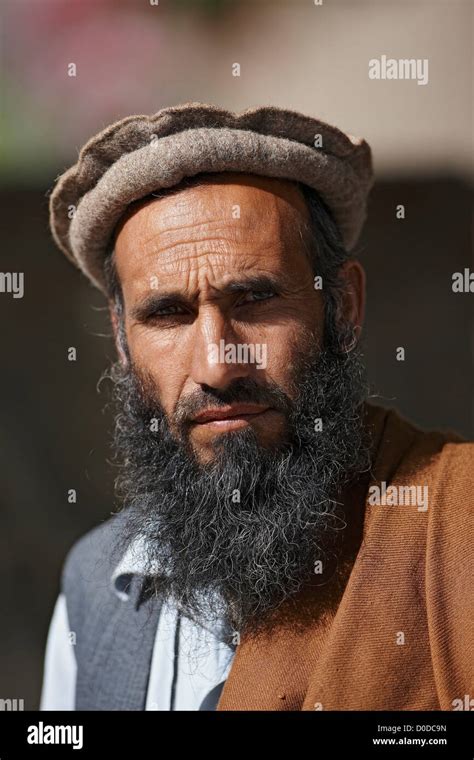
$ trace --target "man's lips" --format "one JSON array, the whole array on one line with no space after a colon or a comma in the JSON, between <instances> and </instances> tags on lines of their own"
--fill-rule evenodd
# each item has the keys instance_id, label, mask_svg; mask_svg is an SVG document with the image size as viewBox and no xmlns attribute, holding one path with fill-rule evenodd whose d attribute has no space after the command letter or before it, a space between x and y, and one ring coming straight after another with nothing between
<instances>
[{"instance_id":1,"label":"man's lips","mask_svg":"<svg viewBox=\"0 0 474 760\"><path fill-rule=\"evenodd\" d=\"M262 414L267 411L270 407L264 407L254 404L234 404L225 407L221 407L213 409L206 409L195 416L191 421L196 424L206 424L214 422L222 422L242 419L247 420Z\"/></svg>"}]
</instances>

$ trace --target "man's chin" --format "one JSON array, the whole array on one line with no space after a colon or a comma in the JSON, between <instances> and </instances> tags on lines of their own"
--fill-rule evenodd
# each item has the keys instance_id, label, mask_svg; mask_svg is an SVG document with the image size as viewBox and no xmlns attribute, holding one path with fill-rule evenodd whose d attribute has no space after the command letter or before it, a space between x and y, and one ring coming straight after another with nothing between
<instances>
[{"instance_id":1,"label":"man's chin","mask_svg":"<svg viewBox=\"0 0 474 760\"><path fill-rule=\"evenodd\" d=\"M251 444L261 453L280 450L288 442L287 425L282 414L271 409L269 412L259 415L259 419L250 421L243 419L239 419L231 422L227 425L219 425L209 424L192 426L188 435L188 442L195 457L200 464L207 464L214 461L221 455L225 456L229 450L242 444Z\"/></svg>"},{"instance_id":2,"label":"man's chin","mask_svg":"<svg viewBox=\"0 0 474 760\"><path fill-rule=\"evenodd\" d=\"M260 445L254 431L248 426L243 426L237 428L206 436L205 440L195 440L193 436L189 436L188 448L198 466L224 468L228 466L230 453L235 451L249 443L251 441L256 449L260 450Z\"/></svg>"}]
</instances>

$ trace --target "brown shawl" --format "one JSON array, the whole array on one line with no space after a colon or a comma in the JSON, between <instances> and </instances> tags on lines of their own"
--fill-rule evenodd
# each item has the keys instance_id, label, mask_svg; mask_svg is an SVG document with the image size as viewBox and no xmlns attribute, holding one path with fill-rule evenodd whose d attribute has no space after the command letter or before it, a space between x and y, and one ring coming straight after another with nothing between
<instances>
[{"instance_id":1,"label":"brown shawl","mask_svg":"<svg viewBox=\"0 0 474 760\"><path fill-rule=\"evenodd\" d=\"M343 551L329 580L307 587L290 603L282 605L269 632L242 638L218 704L218 710L438 710L468 709L468 699L474 697L474 590L473 552L474 518L473 474L474 446L453 434L423 432L393 411L368 405L367 422L373 434L375 457L371 474L348 489L345 496L347 527L344 531ZM428 510L424 511L413 505L370 505L367 488L384 480L388 486L428 486Z\"/></svg>"}]
</instances>

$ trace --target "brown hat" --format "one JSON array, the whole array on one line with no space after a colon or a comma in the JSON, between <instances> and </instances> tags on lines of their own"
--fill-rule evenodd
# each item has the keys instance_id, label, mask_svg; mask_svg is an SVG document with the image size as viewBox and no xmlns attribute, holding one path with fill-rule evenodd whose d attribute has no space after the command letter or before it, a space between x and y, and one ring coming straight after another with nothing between
<instances>
[{"instance_id":1,"label":"brown hat","mask_svg":"<svg viewBox=\"0 0 474 760\"><path fill-rule=\"evenodd\" d=\"M81 151L77 163L59 177L50 197L50 226L57 245L86 275L94 285L104 291L103 260L109 248L115 226L130 203L160 189L173 187L184 178L204 172L236 171L299 181L315 189L330 208L347 249L351 249L356 243L366 216L367 197L374 180L370 148L365 141L345 134L333 126L294 111L268 106L248 109L238 114L210 105L199 103L187 104L166 108L151 116L143 115L130 116L114 123L89 140Z\"/></svg>"}]
</instances>

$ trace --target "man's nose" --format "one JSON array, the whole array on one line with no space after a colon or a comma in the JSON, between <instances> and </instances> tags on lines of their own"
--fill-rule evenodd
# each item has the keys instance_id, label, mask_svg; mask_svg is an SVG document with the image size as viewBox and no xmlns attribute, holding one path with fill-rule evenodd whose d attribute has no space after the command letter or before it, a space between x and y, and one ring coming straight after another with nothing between
<instances>
[{"instance_id":1,"label":"man's nose","mask_svg":"<svg viewBox=\"0 0 474 760\"><path fill-rule=\"evenodd\" d=\"M224 389L235 379L253 375L255 368L253 364L243 361L238 348L240 344L229 320L217 306L203 308L193 325L191 370L190 374L192 379L196 384L205 385L215 388Z\"/></svg>"}]
</instances>

